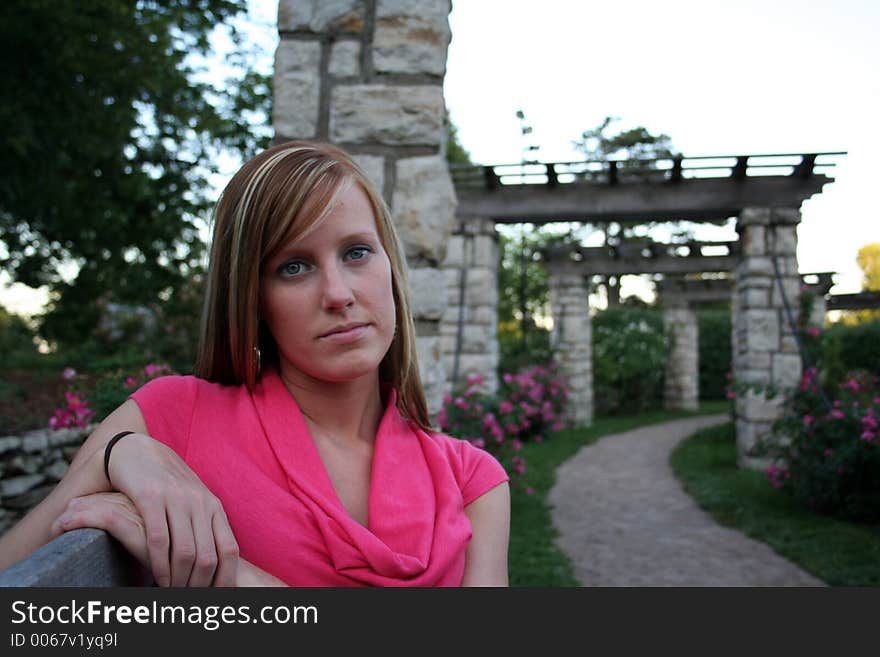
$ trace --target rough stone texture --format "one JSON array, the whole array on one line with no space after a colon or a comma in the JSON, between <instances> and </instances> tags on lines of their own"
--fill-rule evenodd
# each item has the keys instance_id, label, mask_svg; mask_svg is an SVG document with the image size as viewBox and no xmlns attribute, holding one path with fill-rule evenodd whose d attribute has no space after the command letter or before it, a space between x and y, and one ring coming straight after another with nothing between
<instances>
[{"instance_id":1,"label":"rough stone texture","mask_svg":"<svg viewBox=\"0 0 880 657\"><path fill-rule=\"evenodd\" d=\"M279 44L275 56L273 118L273 125L276 136L295 138L314 138L318 136L320 81L319 69L321 46L319 42L282 40Z\"/></svg>"},{"instance_id":2,"label":"rough stone texture","mask_svg":"<svg viewBox=\"0 0 880 657\"><path fill-rule=\"evenodd\" d=\"M411 262L413 258L422 259L432 264L439 265L445 256L445 246L451 232L456 203L455 191L443 157L439 155L399 159L396 164L396 175L397 181L392 200L392 209L407 257Z\"/></svg>"},{"instance_id":3,"label":"rough stone texture","mask_svg":"<svg viewBox=\"0 0 880 657\"><path fill-rule=\"evenodd\" d=\"M440 338L433 336L421 337L417 338L417 348L422 382L425 392L429 414L434 418L442 406L442 396L446 389L447 375L442 356Z\"/></svg>"},{"instance_id":4,"label":"rough stone texture","mask_svg":"<svg viewBox=\"0 0 880 657\"><path fill-rule=\"evenodd\" d=\"M443 273L439 268L414 268L409 271L409 284L411 296L411 307L413 316L423 319L440 320L446 309L446 294Z\"/></svg>"},{"instance_id":5,"label":"rough stone texture","mask_svg":"<svg viewBox=\"0 0 880 657\"><path fill-rule=\"evenodd\" d=\"M349 40L335 42L332 46L328 68L328 73L333 76L346 77L359 75L360 71L360 55L361 49L360 42Z\"/></svg>"},{"instance_id":6,"label":"rough stone texture","mask_svg":"<svg viewBox=\"0 0 880 657\"><path fill-rule=\"evenodd\" d=\"M353 155L352 157L361 168L366 176L380 193L382 192L385 179L384 172L385 157L370 155Z\"/></svg>"},{"instance_id":7,"label":"rough stone texture","mask_svg":"<svg viewBox=\"0 0 880 657\"><path fill-rule=\"evenodd\" d=\"M696 313L689 308L681 307L664 308L664 325L670 340L670 346L666 366L664 401L666 408L676 409L697 410L699 401L698 384L699 380L698 357L698 329Z\"/></svg>"},{"instance_id":8,"label":"rough stone texture","mask_svg":"<svg viewBox=\"0 0 880 657\"><path fill-rule=\"evenodd\" d=\"M449 304L440 323L446 367L453 383L464 380L469 376L478 374L484 377L486 390L495 392L498 386L497 373L499 350L497 339L497 237L493 222L485 220L465 220L450 238L443 266ZM462 314L460 283L462 271L466 272L464 305ZM459 344L459 322L461 322L461 339ZM475 360L468 356L482 357Z\"/></svg>"},{"instance_id":9,"label":"rough stone texture","mask_svg":"<svg viewBox=\"0 0 880 657\"><path fill-rule=\"evenodd\" d=\"M363 0L279 0L278 17L278 31L287 31L304 30L314 32L344 32L359 33L363 30L365 13Z\"/></svg>"},{"instance_id":10,"label":"rough stone texture","mask_svg":"<svg viewBox=\"0 0 880 657\"><path fill-rule=\"evenodd\" d=\"M705 587L712 586L823 586L822 582L789 562L766 545L753 540L734 530L720 526L685 493L669 466L669 454L678 442L702 428L727 421L727 416L719 415L670 422L603 438L595 444L585 447L557 469L557 480L549 495L554 525L559 531L558 546L574 563L576 577L583 586L647 587L652 586Z\"/></svg>"},{"instance_id":11,"label":"rough stone texture","mask_svg":"<svg viewBox=\"0 0 880 657\"><path fill-rule=\"evenodd\" d=\"M447 16L451 6L446 2L427 3L409 0L378 0L376 14L376 22L373 46L373 59L375 70L382 73L427 74L442 76L445 72L447 48L451 38Z\"/></svg>"},{"instance_id":12,"label":"rough stone texture","mask_svg":"<svg viewBox=\"0 0 880 657\"><path fill-rule=\"evenodd\" d=\"M331 92L330 109L330 140L336 143L375 143L394 146L409 145L429 145L439 147L444 138L445 124L445 108L441 86L434 85L404 86L369 85L336 86Z\"/></svg>"},{"instance_id":13,"label":"rough stone texture","mask_svg":"<svg viewBox=\"0 0 880 657\"><path fill-rule=\"evenodd\" d=\"M548 262L551 306L554 321L553 340L556 347L561 368L568 381L570 393L567 409L567 420L571 426L587 426L593 423L592 331L587 292L582 276L558 273Z\"/></svg>"},{"instance_id":14,"label":"rough stone texture","mask_svg":"<svg viewBox=\"0 0 880 657\"><path fill-rule=\"evenodd\" d=\"M734 275L735 287L733 310L733 374L735 382L774 387L783 393L797 385L801 374L801 363L788 321L785 306L787 302L792 314L797 312L800 287L796 254L797 240L796 230L800 215L797 209L746 208L740 215L737 228L743 245L742 257ZM759 442L768 436L772 424L782 413L781 396L771 400L761 392L751 392L736 399L736 427L739 464L744 467L757 467L764 464L761 459L755 459L752 452Z\"/></svg>"}]
</instances>

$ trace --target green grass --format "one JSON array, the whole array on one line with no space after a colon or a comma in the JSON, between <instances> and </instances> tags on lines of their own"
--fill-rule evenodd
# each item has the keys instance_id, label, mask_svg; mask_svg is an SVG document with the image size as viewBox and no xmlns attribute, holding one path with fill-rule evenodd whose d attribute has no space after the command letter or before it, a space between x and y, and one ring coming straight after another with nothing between
<instances>
[{"instance_id":1,"label":"green grass","mask_svg":"<svg viewBox=\"0 0 880 657\"><path fill-rule=\"evenodd\" d=\"M603 436L628 431L638 427L695 415L727 412L730 407L729 401L703 402L698 412L655 411L632 417L612 417L598 418L590 428L563 430L542 443L525 445L522 452L527 464L527 472L522 486L512 491L511 508L511 532L509 566L511 586L530 587L555 587L578 586L571 562L555 545L556 531L552 523L551 510L545 498L555 482L557 467L572 456L582 447L594 442ZM526 495L525 486L532 486L534 494Z\"/></svg>"},{"instance_id":2,"label":"green grass","mask_svg":"<svg viewBox=\"0 0 880 657\"><path fill-rule=\"evenodd\" d=\"M737 469L736 464L736 451L733 425L728 424L701 431L682 442L672 453L671 462L674 471L688 493L721 524L734 528L755 539L764 542L779 553L828 584L836 586L880 586L880 525L867 525L837 520L814 514L802 507L787 493L772 488L763 473Z\"/></svg>"}]
</instances>

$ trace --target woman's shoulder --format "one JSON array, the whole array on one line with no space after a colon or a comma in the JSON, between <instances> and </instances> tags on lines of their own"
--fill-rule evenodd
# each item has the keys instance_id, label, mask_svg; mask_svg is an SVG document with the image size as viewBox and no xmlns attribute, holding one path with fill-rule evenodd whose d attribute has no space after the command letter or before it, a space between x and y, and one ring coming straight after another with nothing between
<instances>
[{"instance_id":1,"label":"woman's shoulder","mask_svg":"<svg viewBox=\"0 0 880 657\"><path fill-rule=\"evenodd\" d=\"M461 487L466 504L490 488L510 478L496 457L486 450L473 444L467 440L454 437L438 431L422 431L426 436L444 452Z\"/></svg>"}]
</instances>

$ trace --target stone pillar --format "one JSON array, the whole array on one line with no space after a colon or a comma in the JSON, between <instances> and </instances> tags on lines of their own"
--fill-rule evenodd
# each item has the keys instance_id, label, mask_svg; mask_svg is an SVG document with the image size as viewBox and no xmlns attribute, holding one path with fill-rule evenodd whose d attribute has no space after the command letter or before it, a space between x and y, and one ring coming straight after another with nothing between
<instances>
[{"instance_id":1,"label":"stone pillar","mask_svg":"<svg viewBox=\"0 0 880 657\"><path fill-rule=\"evenodd\" d=\"M587 288L582 275L557 272L548 264L551 305L554 322L553 337L557 358L568 380L570 388L567 417L570 426L588 426L592 424L593 413L592 331Z\"/></svg>"},{"instance_id":2,"label":"stone pillar","mask_svg":"<svg viewBox=\"0 0 880 657\"><path fill-rule=\"evenodd\" d=\"M456 197L444 157L447 120L442 88L447 50L451 35L448 20L450 0L279 0L278 27L281 38L275 57L273 123L277 143L298 138L329 141L351 152L388 201L405 248L413 291L413 314L417 327L420 365L430 413L437 414L447 380L441 352L440 321L446 306L445 290L434 282L443 280L441 266L454 220Z\"/></svg>"},{"instance_id":3,"label":"stone pillar","mask_svg":"<svg viewBox=\"0 0 880 657\"><path fill-rule=\"evenodd\" d=\"M494 393L498 386L497 370L499 361L499 351L497 335L498 275L498 240L493 221L485 219L469 219L461 222L455 233L450 237L443 265L448 304L441 320L441 334L444 360L449 378L452 383L463 381L472 374L483 375L487 389ZM431 282L435 294L438 280ZM458 355L456 373L456 351ZM457 372L457 380L452 380Z\"/></svg>"},{"instance_id":4,"label":"stone pillar","mask_svg":"<svg viewBox=\"0 0 880 657\"><path fill-rule=\"evenodd\" d=\"M752 384L784 391L798 385L801 373L801 364L796 343L787 319L782 291L794 318L799 306L800 283L796 253L797 240L796 231L801 213L796 209L745 208L739 217L737 228L740 235L741 259L735 273L735 301L733 305L733 379L738 384ZM781 416L783 394L769 400L764 393L751 392L738 394L736 400L736 426L738 461L741 467L763 467L764 461L753 457L752 450L769 432L773 422ZM777 280L774 258L779 272Z\"/></svg>"},{"instance_id":5,"label":"stone pillar","mask_svg":"<svg viewBox=\"0 0 880 657\"><path fill-rule=\"evenodd\" d=\"M698 395L699 369L698 326L696 313L685 302L681 301L664 306L664 325L669 341L669 349L666 367L664 398L665 407L671 409L696 410L699 404Z\"/></svg>"}]
</instances>

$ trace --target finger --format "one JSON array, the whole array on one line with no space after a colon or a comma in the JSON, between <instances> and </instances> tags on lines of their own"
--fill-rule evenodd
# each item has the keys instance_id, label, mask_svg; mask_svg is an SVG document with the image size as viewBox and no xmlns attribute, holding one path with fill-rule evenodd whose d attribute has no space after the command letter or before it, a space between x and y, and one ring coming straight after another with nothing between
<instances>
[{"instance_id":1,"label":"finger","mask_svg":"<svg viewBox=\"0 0 880 657\"><path fill-rule=\"evenodd\" d=\"M206 515L201 515L193 518L192 529L195 542L195 549L196 553L195 560L187 585L193 587L203 587L211 585L218 562L211 517Z\"/></svg>"},{"instance_id":2,"label":"finger","mask_svg":"<svg viewBox=\"0 0 880 657\"><path fill-rule=\"evenodd\" d=\"M149 565L157 584L161 587L168 587L171 582L171 566L169 558L170 537L167 517L165 511L164 505L149 503L137 507L144 523L149 561Z\"/></svg>"},{"instance_id":3,"label":"finger","mask_svg":"<svg viewBox=\"0 0 880 657\"><path fill-rule=\"evenodd\" d=\"M239 555L239 548L228 522L225 512L220 508L212 518L212 524L216 549L218 557L218 564L214 578L213 587L232 587L236 586Z\"/></svg>"},{"instance_id":4,"label":"finger","mask_svg":"<svg viewBox=\"0 0 880 657\"><path fill-rule=\"evenodd\" d=\"M170 560L171 571L170 586L175 587L182 587L186 586L190 578L196 555L196 546L192 518L194 514L187 510L173 510L169 507L167 511L167 518L171 541Z\"/></svg>"}]
</instances>

